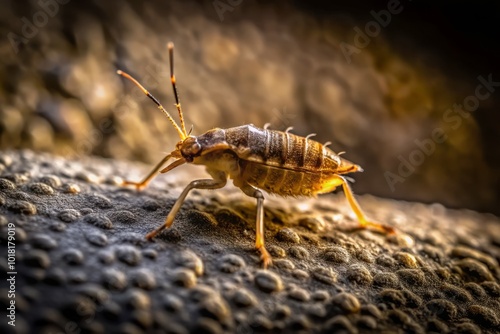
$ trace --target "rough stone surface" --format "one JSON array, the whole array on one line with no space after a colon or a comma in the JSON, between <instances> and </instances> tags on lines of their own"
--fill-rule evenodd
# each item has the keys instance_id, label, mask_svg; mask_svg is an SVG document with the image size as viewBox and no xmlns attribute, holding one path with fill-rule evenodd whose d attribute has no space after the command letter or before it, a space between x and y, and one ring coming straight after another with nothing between
<instances>
[{"instance_id":1,"label":"rough stone surface","mask_svg":"<svg viewBox=\"0 0 500 334\"><path fill-rule=\"evenodd\" d=\"M294 200L275 198L266 199L266 242L274 258L274 265L264 271L259 264L259 254L254 248L255 203L231 186L213 193L200 191L189 196L174 223L175 238L159 237L150 243L143 236L162 223L183 185L197 176L180 170L158 178L141 193L106 181L118 177L140 176L147 173L149 167L116 161L90 158L74 161L28 151L9 151L0 154L1 160L11 162L0 172L0 218L2 233L2 254L6 254L9 226L15 226L16 261L11 270L4 256L0 261L3 269L16 271L17 331L21 333L78 331L102 333L117 332L135 333L168 331L173 333L206 332L214 333L295 332L330 332L334 330L347 333L438 332L496 333L500 324L500 222L498 218L465 210L447 210L441 207L363 197L359 198L363 207L380 221L394 211L406 213L405 220L390 222L399 235L395 238L368 231L346 231L342 227L350 222L350 218L339 213L350 210L342 195L328 195L296 204ZM320 230L305 222L326 221ZM2 308L7 306L6 290L1 289ZM3 320L0 331L5 334L10 330ZM68 192L66 185L71 185L79 192ZM323 218L335 214L333 221Z\"/></svg>"}]
</instances>

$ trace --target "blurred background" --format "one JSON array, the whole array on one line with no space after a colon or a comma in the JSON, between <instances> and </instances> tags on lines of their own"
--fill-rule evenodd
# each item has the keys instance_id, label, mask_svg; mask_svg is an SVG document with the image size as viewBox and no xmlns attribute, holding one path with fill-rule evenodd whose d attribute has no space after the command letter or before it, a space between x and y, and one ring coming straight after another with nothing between
<instances>
[{"instance_id":1,"label":"blurred background","mask_svg":"<svg viewBox=\"0 0 500 334\"><path fill-rule=\"evenodd\" d=\"M166 118L135 86L116 75L117 68L129 72L148 88L172 114L176 114L169 78L167 41L175 42L175 71L188 128L193 125L195 135L216 127L229 127L252 123L261 127L268 121L273 129L283 130L292 125L298 135L316 134L319 142L331 141L334 151L346 151L345 157L363 166L366 172L353 175L355 192L406 200L441 203L447 206L500 213L500 124L499 5L495 1L488 2L370 1L359 2L222 0L218 1L107 1L43 0L25 1L3 0L0 15L0 144L1 150L25 148L76 158L92 155L155 163L174 147L179 138Z\"/></svg>"}]
</instances>

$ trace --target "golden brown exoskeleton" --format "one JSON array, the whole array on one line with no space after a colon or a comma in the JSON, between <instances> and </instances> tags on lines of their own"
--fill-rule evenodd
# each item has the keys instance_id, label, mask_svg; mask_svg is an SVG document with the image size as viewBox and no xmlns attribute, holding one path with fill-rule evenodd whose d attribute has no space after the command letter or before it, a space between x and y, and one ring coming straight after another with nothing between
<instances>
[{"instance_id":1,"label":"golden brown exoskeleton","mask_svg":"<svg viewBox=\"0 0 500 334\"><path fill-rule=\"evenodd\" d=\"M264 198L261 190L281 196L309 197L331 192L338 186L342 186L347 199L359 222L359 227L364 228L369 227L385 233L393 233L393 229L367 220L356 200L345 178L340 175L363 170L359 166L342 158L327 147L307 137L298 136L290 133L247 125L225 129L216 128L198 136L189 135L186 131L181 106L179 102L173 68L173 43L168 44L169 49L171 80L180 120L180 127L155 97L151 95L144 87L128 74L121 71L117 73L133 82L150 98L157 104L159 109L164 112L177 131L181 139L177 144L175 149L158 163L154 169L140 182L124 181L123 185L132 185L139 189L143 189L158 172L165 173L185 163L204 165L212 178L192 181L183 191L172 208L163 225L148 234L146 238L151 239L163 230L171 226L176 215L190 190L195 189L217 189L225 186L228 178L248 196L256 198L257 202L256 229L256 248L260 251L263 264L266 268L271 262L271 257L264 246ZM172 158L176 160L162 169L165 163Z\"/></svg>"}]
</instances>

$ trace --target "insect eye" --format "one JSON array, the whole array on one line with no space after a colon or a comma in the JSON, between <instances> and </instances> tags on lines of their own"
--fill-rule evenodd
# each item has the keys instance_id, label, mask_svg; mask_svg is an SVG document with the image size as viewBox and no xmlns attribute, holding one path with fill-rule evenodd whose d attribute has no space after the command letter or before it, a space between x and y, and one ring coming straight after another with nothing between
<instances>
[{"instance_id":1,"label":"insect eye","mask_svg":"<svg viewBox=\"0 0 500 334\"><path fill-rule=\"evenodd\" d=\"M191 159L196 156L200 155L201 149L202 151L201 145L195 140L197 139L188 139L183 143L182 147L183 146L181 150L183 156L187 159Z\"/></svg>"},{"instance_id":2,"label":"insect eye","mask_svg":"<svg viewBox=\"0 0 500 334\"><path fill-rule=\"evenodd\" d=\"M197 142L195 142L191 145L190 150L191 155L197 155L201 150L201 145Z\"/></svg>"}]
</instances>

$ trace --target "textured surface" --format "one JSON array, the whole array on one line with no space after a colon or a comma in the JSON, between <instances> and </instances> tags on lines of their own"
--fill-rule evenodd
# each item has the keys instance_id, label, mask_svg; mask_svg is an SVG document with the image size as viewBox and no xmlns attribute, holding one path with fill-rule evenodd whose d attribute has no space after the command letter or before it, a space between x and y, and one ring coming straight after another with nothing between
<instances>
[{"instance_id":1,"label":"textured surface","mask_svg":"<svg viewBox=\"0 0 500 334\"><path fill-rule=\"evenodd\" d=\"M171 230L163 232L153 243L144 240L144 234L162 222L182 186L199 173L197 168L158 177L149 188L140 193L116 186L119 176L139 179L148 167L108 160L90 159L76 161L24 151L0 153L0 223L2 227L2 251L4 255L7 223L16 224L16 279L17 332L23 333L36 330L41 333L112 332L137 333L168 329L171 333L202 332L212 333L227 332L248 333L285 330L289 332L333 332L354 333L398 331L408 333L434 332L493 333L500 323L500 223L497 217L466 211L450 211L439 205L427 205L361 197L361 204L371 217L394 226L400 231L397 237L386 237L367 231L346 231L355 222L342 194L328 195L309 201L287 201L277 198L267 200L266 221L267 244L275 263L268 271L258 267L258 254L254 249L254 202L230 187L217 191L192 192ZM7 291L3 287L0 293L3 308L7 306ZM6 255L0 261L3 270L7 271ZM3 319L1 331L7 326Z\"/></svg>"}]
</instances>

